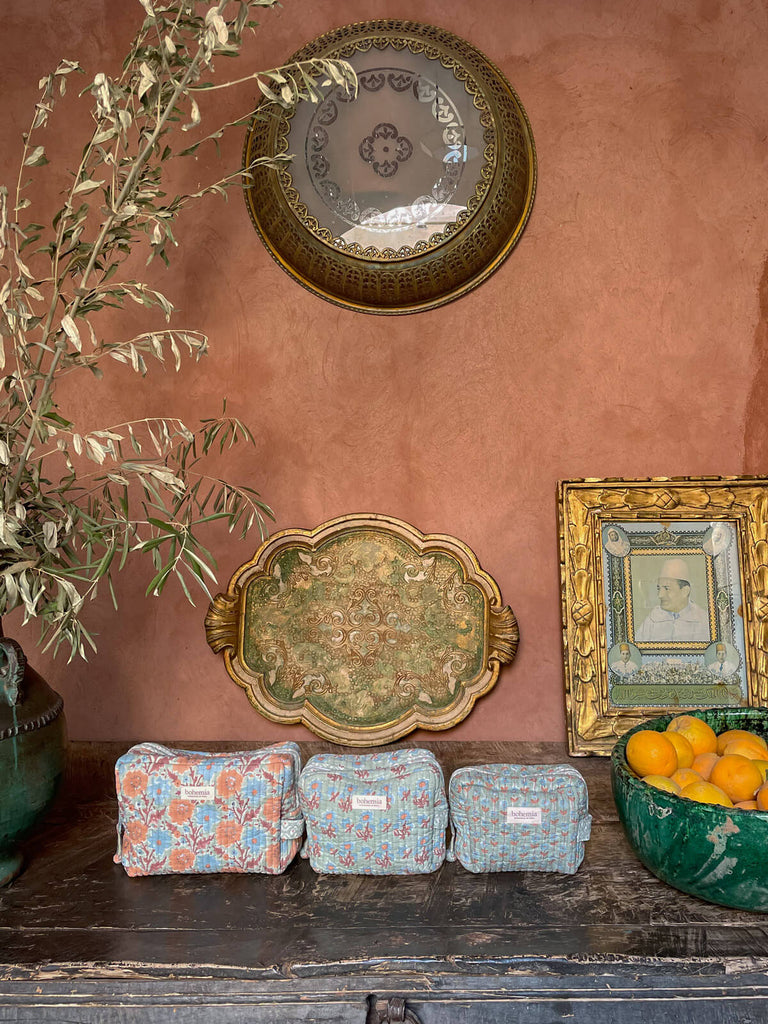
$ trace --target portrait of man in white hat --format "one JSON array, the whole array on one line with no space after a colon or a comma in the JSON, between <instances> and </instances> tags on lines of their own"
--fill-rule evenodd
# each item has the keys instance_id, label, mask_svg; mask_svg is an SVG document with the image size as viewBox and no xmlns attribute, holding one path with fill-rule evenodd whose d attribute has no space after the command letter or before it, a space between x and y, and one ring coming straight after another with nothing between
<instances>
[{"instance_id":1,"label":"portrait of man in white hat","mask_svg":"<svg viewBox=\"0 0 768 1024\"><path fill-rule=\"evenodd\" d=\"M739 666L738 660L738 656L734 649L732 654L727 643L717 642L715 646L715 659L708 664L708 671L718 678L725 678L736 672Z\"/></svg>"},{"instance_id":2,"label":"portrait of man in white hat","mask_svg":"<svg viewBox=\"0 0 768 1024\"><path fill-rule=\"evenodd\" d=\"M639 664L632 657L632 652L629 644L621 642L618 646L618 657L616 657L616 647L610 652L612 657L609 661L611 671L621 676L629 676L635 673L639 669Z\"/></svg>"},{"instance_id":3,"label":"portrait of man in white hat","mask_svg":"<svg viewBox=\"0 0 768 1024\"><path fill-rule=\"evenodd\" d=\"M661 566L656 584L659 604L651 610L636 632L634 639L638 642L663 642L667 641L686 642L707 641L711 640L708 613L691 600L690 570L684 559L678 557L666 560Z\"/></svg>"}]
</instances>

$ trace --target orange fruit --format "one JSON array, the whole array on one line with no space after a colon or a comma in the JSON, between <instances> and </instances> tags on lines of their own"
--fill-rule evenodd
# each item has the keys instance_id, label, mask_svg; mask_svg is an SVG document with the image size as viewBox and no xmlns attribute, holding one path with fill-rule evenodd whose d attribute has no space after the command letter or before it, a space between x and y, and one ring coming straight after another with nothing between
<instances>
[{"instance_id":1,"label":"orange fruit","mask_svg":"<svg viewBox=\"0 0 768 1024\"><path fill-rule=\"evenodd\" d=\"M762 786L762 775L752 760L737 754L728 754L721 757L713 768L710 777L710 783L722 789L733 802L753 799L755 792Z\"/></svg>"},{"instance_id":2,"label":"orange fruit","mask_svg":"<svg viewBox=\"0 0 768 1024\"><path fill-rule=\"evenodd\" d=\"M768 810L768 784L764 783L757 792L756 797L756 804L758 809L763 811Z\"/></svg>"},{"instance_id":3,"label":"orange fruit","mask_svg":"<svg viewBox=\"0 0 768 1024\"><path fill-rule=\"evenodd\" d=\"M667 727L667 731L680 733L688 739L694 751L694 756L702 753L715 752L717 748L717 736L709 725L703 720L691 715L680 715L673 719Z\"/></svg>"},{"instance_id":4,"label":"orange fruit","mask_svg":"<svg viewBox=\"0 0 768 1024\"><path fill-rule=\"evenodd\" d=\"M682 789L687 785L695 782L704 781L699 774L690 768L681 767L671 775L671 780L675 782Z\"/></svg>"},{"instance_id":5,"label":"orange fruit","mask_svg":"<svg viewBox=\"0 0 768 1024\"><path fill-rule=\"evenodd\" d=\"M680 791L680 785L672 779L665 776L652 774L644 777L642 781L660 790L678 795Z\"/></svg>"},{"instance_id":6,"label":"orange fruit","mask_svg":"<svg viewBox=\"0 0 768 1024\"><path fill-rule=\"evenodd\" d=\"M682 769L686 769L691 767L695 756L691 743L681 732L667 731L666 735L675 747L678 757L678 767Z\"/></svg>"},{"instance_id":7,"label":"orange fruit","mask_svg":"<svg viewBox=\"0 0 768 1024\"><path fill-rule=\"evenodd\" d=\"M741 801L733 805L739 809L752 810L758 809L758 805L756 800L750 800L746 801Z\"/></svg>"},{"instance_id":8,"label":"orange fruit","mask_svg":"<svg viewBox=\"0 0 768 1024\"><path fill-rule=\"evenodd\" d=\"M725 746L734 739L742 739L757 745L765 752L768 753L768 745L764 739L757 734L748 730L732 729L720 733L717 737L717 753L721 755L725 752Z\"/></svg>"},{"instance_id":9,"label":"orange fruit","mask_svg":"<svg viewBox=\"0 0 768 1024\"><path fill-rule=\"evenodd\" d=\"M696 755L692 764L691 769L697 772L704 781L708 781L713 767L718 759L718 755L713 752L709 752Z\"/></svg>"},{"instance_id":10,"label":"orange fruit","mask_svg":"<svg viewBox=\"0 0 768 1024\"><path fill-rule=\"evenodd\" d=\"M717 804L728 807L733 807L732 802L726 794L718 787L708 782L703 781L690 784L682 789L679 795L684 798L704 803Z\"/></svg>"},{"instance_id":11,"label":"orange fruit","mask_svg":"<svg viewBox=\"0 0 768 1024\"><path fill-rule=\"evenodd\" d=\"M730 741L724 747L723 754L739 754L753 760L759 760L765 758L767 752L762 748L752 742L745 739L737 738Z\"/></svg>"},{"instance_id":12,"label":"orange fruit","mask_svg":"<svg viewBox=\"0 0 768 1024\"><path fill-rule=\"evenodd\" d=\"M753 762L758 768L763 776L763 780L766 781L766 777L768 774L768 759L757 759Z\"/></svg>"},{"instance_id":13,"label":"orange fruit","mask_svg":"<svg viewBox=\"0 0 768 1024\"><path fill-rule=\"evenodd\" d=\"M653 730L640 730L630 736L626 748L626 757L629 764L635 773L642 777L649 775L656 774L669 777L678 767L677 753L675 748L664 733Z\"/></svg>"}]
</instances>

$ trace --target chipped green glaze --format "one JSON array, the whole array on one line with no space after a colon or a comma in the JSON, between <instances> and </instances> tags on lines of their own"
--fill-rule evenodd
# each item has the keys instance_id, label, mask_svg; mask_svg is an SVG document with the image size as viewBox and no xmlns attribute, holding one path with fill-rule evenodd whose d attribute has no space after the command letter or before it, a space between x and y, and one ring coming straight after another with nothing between
<instances>
[{"instance_id":1,"label":"chipped green glaze","mask_svg":"<svg viewBox=\"0 0 768 1024\"><path fill-rule=\"evenodd\" d=\"M666 715L637 726L625 734L616 744L611 755L612 786L619 817L630 845L643 864L663 881L682 891L719 905L768 913L768 812L751 811L697 803L653 788L642 782L628 767L625 753L628 737L641 729L663 731L674 716ZM690 712L704 720L718 733L728 729L748 729L768 739L768 710L755 708L720 708Z\"/></svg>"}]
</instances>

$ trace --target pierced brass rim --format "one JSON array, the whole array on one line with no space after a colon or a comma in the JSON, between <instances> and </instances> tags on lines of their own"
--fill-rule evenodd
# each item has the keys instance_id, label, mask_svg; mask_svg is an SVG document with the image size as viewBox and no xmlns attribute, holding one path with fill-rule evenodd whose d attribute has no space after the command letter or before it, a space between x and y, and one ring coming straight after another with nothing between
<instances>
[{"instance_id":1,"label":"pierced brass rim","mask_svg":"<svg viewBox=\"0 0 768 1024\"><path fill-rule=\"evenodd\" d=\"M291 57L291 61L323 57L350 59L373 48L403 50L424 55L450 69L472 98L483 132L483 164L465 213L430 238L411 247L376 249L342 241L309 212L294 184L289 165L277 171L264 167L255 168L253 185L244 191L251 221L272 257L293 279L315 294L342 307L375 314L400 314L431 309L457 298L483 282L508 256L522 235L533 205L537 173L535 147L530 123L517 95L502 73L477 49L448 31L411 21L381 20L343 26L316 38ZM281 115L251 122L245 141L244 167L260 156L287 153L292 115Z\"/></svg>"}]
</instances>

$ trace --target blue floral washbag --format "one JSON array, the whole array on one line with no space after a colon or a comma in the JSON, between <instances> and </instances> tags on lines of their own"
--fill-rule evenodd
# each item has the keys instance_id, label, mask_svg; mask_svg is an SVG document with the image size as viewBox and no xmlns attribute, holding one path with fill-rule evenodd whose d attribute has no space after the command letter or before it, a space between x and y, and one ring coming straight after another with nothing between
<instances>
[{"instance_id":1,"label":"blue floral washbag","mask_svg":"<svg viewBox=\"0 0 768 1024\"><path fill-rule=\"evenodd\" d=\"M321 754L310 758L301 775L299 785L300 806L306 822L307 837L301 853L319 873L387 874L425 873L435 871L445 858L448 809L442 770L432 752L422 749L401 749L393 751L351 755Z\"/></svg>"},{"instance_id":2,"label":"blue floral washbag","mask_svg":"<svg viewBox=\"0 0 768 1024\"><path fill-rule=\"evenodd\" d=\"M288 742L256 750L214 753L173 749L152 742L136 745L117 760L115 771L118 803L118 849L114 859L132 876L177 873L242 872L282 873L298 851L304 827L298 806L298 779L301 767L300 751L296 743Z\"/></svg>"},{"instance_id":3,"label":"blue floral washbag","mask_svg":"<svg viewBox=\"0 0 768 1024\"><path fill-rule=\"evenodd\" d=\"M575 873L584 858L584 846L591 833L587 786L581 774L573 767L562 764L529 766L506 764L493 764L460 768L450 777L449 796L452 837L447 859L457 860L468 870L474 872L519 871L545 871Z\"/></svg>"}]
</instances>

